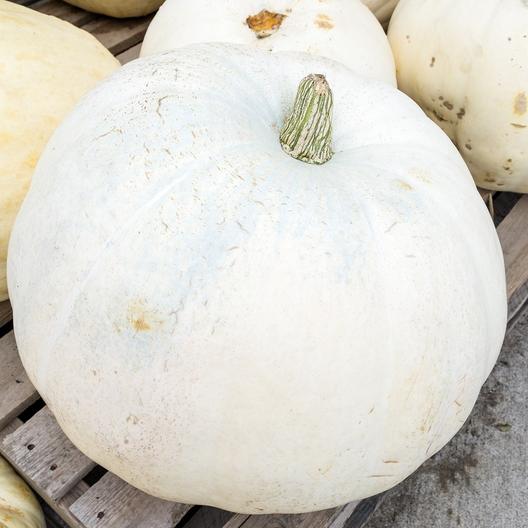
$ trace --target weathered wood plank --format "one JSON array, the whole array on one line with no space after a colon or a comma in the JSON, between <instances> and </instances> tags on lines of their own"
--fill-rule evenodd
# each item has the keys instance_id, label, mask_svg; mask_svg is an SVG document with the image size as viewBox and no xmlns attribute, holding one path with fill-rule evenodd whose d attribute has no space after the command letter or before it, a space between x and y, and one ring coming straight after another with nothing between
<instances>
[{"instance_id":1,"label":"weathered wood plank","mask_svg":"<svg viewBox=\"0 0 528 528\"><path fill-rule=\"evenodd\" d=\"M38 399L38 393L31 383L20 361L17 349L13 331L12 331L0 339L0 430L4 427L26 408Z\"/></svg>"},{"instance_id":2,"label":"weathered wood plank","mask_svg":"<svg viewBox=\"0 0 528 528\"><path fill-rule=\"evenodd\" d=\"M13 420L0 430L0 443L2 442L4 438L13 432L20 427L23 423L20 419L16 418Z\"/></svg>"},{"instance_id":3,"label":"weathered wood plank","mask_svg":"<svg viewBox=\"0 0 528 528\"><path fill-rule=\"evenodd\" d=\"M140 43L117 55L116 57L122 65L123 65L139 57L141 47L141 43Z\"/></svg>"},{"instance_id":4,"label":"weathered wood plank","mask_svg":"<svg viewBox=\"0 0 528 528\"><path fill-rule=\"evenodd\" d=\"M84 526L74 517L70 511L71 505L90 489L90 486L82 480L63 496L64 497L57 502L51 502L50 505L53 509L70 528L84 528Z\"/></svg>"},{"instance_id":5,"label":"weathered wood plank","mask_svg":"<svg viewBox=\"0 0 528 528\"><path fill-rule=\"evenodd\" d=\"M11 306L9 301L2 301L4 302L0 302L0 327L12 320L12 311Z\"/></svg>"},{"instance_id":6,"label":"weathered wood plank","mask_svg":"<svg viewBox=\"0 0 528 528\"><path fill-rule=\"evenodd\" d=\"M83 26L83 29L89 32L93 35L116 56L141 42L149 24L153 17L151 16L134 19L119 19L103 18L97 19Z\"/></svg>"},{"instance_id":7,"label":"weathered wood plank","mask_svg":"<svg viewBox=\"0 0 528 528\"><path fill-rule=\"evenodd\" d=\"M232 518L225 524L223 528L315 528L343 528L353 513L358 503L353 502L341 507L311 513L291 515L278 514L274 515L257 515L251 516L241 515L237 515Z\"/></svg>"},{"instance_id":8,"label":"weathered wood plank","mask_svg":"<svg viewBox=\"0 0 528 528\"><path fill-rule=\"evenodd\" d=\"M111 473L107 473L69 508L72 514L87 528L173 528L189 510L191 506L166 501L152 497L132 487Z\"/></svg>"},{"instance_id":9,"label":"weathered wood plank","mask_svg":"<svg viewBox=\"0 0 528 528\"><path fill-rule=\"evenodd\" d=\"M518 312L523 306L528 299L528 195L524 195L516 204L499 226L497 230L504 254L507 282L507 290L509 302L509 320L514 319Z\"/></svg>"},{"instance_id":10,"label":"weathered wood plank","mask_svg":"<svg viewBox=\"0 0 528 528\"><path fill-rule=\"evenodd\" d=\"M223 527L224 528L241 528L250 517L249 515L241 514L236 514L227 521Z\"/></svg>"},{"instance_id":11,"label":"weathered wood plank","mask_svg":"<svg viewBox=\"0 0 528 528\"><path fill-rule=\"evenodd\" d=\"M70 23L77 26L80 26L100 17L93 13L80 9L65 2L57 0L38 0L31 5L31 8L45 14L57 17Z\"/></svg>"},{"instance_id":12,"label":"weathered wood plank","mask_svg":"<svg viewBox=\"0 0 528 528\"><path fill-rule=\"evenodd\" d=\"M64 434L48 408L44 407L27 422L5 438L0 445L0 450L3 455L43 498L57 501L76 485L96 464L74 447Z\"/></svg>"},{"instance_id":13,"label":"weathered wood plank","mask_svg":"<svg viewBox=\"0 0 528 528\"><path fill-rule=\"evenodd\" d=\"M225 528L227 522L231 520L235 514L216 508L205 506L199 508L196 512L185 524L185 528Z\"/></svg>"}]
</instances>

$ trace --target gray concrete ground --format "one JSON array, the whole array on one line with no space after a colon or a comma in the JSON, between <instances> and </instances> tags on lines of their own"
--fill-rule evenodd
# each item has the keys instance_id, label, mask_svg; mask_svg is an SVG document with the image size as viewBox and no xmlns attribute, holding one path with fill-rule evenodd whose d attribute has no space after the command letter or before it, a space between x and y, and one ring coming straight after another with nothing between
<instances>
[{"instance_id":1,"label":"gray concrete ground","mask_svg":"<svg viewBox=\"0 0 528 528\"><path fill-rule=\"evenodd\" d=\"M528 311L508 336L496 366L484 387L471 416L463 428L451 442L397 488L390 492L368 524L368 528L528 528Z\"/></svg>"}]
</instances>

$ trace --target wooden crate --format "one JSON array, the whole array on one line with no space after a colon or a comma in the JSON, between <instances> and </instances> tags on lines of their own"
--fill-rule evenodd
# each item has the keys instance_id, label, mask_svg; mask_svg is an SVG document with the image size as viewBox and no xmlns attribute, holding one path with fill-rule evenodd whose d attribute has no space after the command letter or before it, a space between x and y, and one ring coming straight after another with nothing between
<instances>
[{"instance_id":1,"label":"wooden crate","mask_svg":"<svg viewBox=\"0 0 528 528\"><path fill-rule=\"evenodd\" d=\"M11 323L11 309L8 301L0 304L0 453L11 463L42 499L50 526L57 527L66 524L72 528L173 528L178 527L190 528L303 528L361 528L383 500L383 494L360 502L311 514L250 516L230 513L213 508L179 504L153 498L135 489L91 461L75 448L62 432L48 409L28 379L19 359ZM528 299L528 196L522 197L507 193L500 193L495 196L496 222L505 257L508 287L510 329L518 318ZM138 57L141 42L151 17L117 20L86 12L57 0L17 0L22 4L47 14L57 16L92 33L124 64ZM483 197L487 200L490 193L483 193Z\"/></svg>"}]
</instances>

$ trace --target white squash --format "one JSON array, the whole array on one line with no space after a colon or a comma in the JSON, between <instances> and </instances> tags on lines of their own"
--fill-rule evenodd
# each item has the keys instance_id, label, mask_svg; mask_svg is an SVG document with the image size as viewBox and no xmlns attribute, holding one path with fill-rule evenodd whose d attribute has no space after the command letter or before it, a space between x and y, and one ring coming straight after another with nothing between
<instances>
[{"instance_id":1,"label":"white squash","mask_svg":"<svg viewBox=\"0 0 528 528\"><path fill-rule=\"evenodd\" d=\"M164 0L64 0L68 3L89 11L119 18L130 17L137 17L147 15L158 9Z\"/></svg>"},{"instance_id":2,"label":"white squash","mask_svg":"<svg viewBox=\"0 0 528 528\"><path fill-rule=\"evenodd\" d=\"M419 103L429 116L440 125L457 145L469 167L478 185L487 189L528 193L528 2L524 0L401 0L391 21L389 36L397 64L399 87Z\"/></svg>"},{"instance_id":3,"label":"white squash","mask_svg":"<svg viewBox=\"0 0 528 528\"><path fill-rule=\"evenodd\" d=\"M374 14L379 21L384 25L388 23L397 4L399 0L361 0Z\"/></svg>"},{"instance_id":4,"label":"white squash","mask_svg":"<svg viewBox=\"0 0 528 528\"><path fill-rule=\"evenodd\" d=\"M201 44L129 63L85 98L54 135L43 156L15 226L10 246L9 277L17 341L24 367L71 440L91 458L146 492L168 499L250 513L297 512L327 508L386 490L406 477L447 442L464 423L498 355L505 329L506 301L502 253L493 224L464 163L449 139L409 98L387 84L367 81L336 62L297 53L267 53L227 44ZM313 72L325 75L334 93L333 158L320 166L295 160L281 149L279 131L291 109L300 79Z\"/></svg>"},{"instance_id":5,"label":"white squash","mask_svg":"<svg viewBox=\"0 0 528 528\"><path fill-rule=\"evenodd\" d=\"M323 3L319 0L214 0L167 0L151 22L141 48L141 57L164 51L175 49L192 43L209 42L229 42L247 45L257 49L273 51L303 51L337 60L363 76L396 85L394 61L385 33L373 15L359 0L327 0Z\"/></svg>"},{"instance_id":6,"label":"white squash","mask_svg":"<svg viewBox=\"0 0 528 528\"><path fill-rule=\"evenodd\" d=\"M14 219L29 186L32 173L42 150L53 131L62 119L78 100L102 78L119 66L118 62L94 37L70 24L8 1L0 0L0 301L7 299L6 264L8 241Z\"/></svg>"},{"instance_id":7,"label":"white squash","mask_svg":"<svg viewBox=\"0 0 528 528\"><path fill-rule=\"evenodd\" d=\"M46 525L41 507L32 492L22 479L15 473L11 467L4 459L0 457L0 528L46 528Z\"/></svg>"}]
</instances>

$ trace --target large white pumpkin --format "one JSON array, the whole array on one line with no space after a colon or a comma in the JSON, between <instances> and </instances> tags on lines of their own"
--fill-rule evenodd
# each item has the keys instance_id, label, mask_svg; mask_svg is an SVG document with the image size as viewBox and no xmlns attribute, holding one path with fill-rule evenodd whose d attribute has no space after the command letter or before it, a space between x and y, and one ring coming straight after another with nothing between
<instances>
[{"instance_id":1,"label":"large white pumpkin","mask_svg":"<svg viewBox=\"0 0 528 528\"><path fill-rule=\"evenodd\" d=\"M391 86L362 79L340 64L303 54L262 52L224 44L202 44L130 63L86 97L55 134L44 153L17 221L10 245L9 280L19 352L30 377L73 442L91 458L150 494L182 502L208 504L242 512L297 512L322 509L380 492L398 483L445 444L464 423L499 353L506 321L505 283L502 254L493 224L464 163L449 139L411 100ZM325 75L334 93L333 159L320 166L295 160L281 149L278 131L291 108L300 79L313 71Z\"/></svg>"},{"instance_id":2,"label":"large white pumpkin","mask_svg":"<svg viewBox=\"0 0 528 528\"><path fill-rule=\"evenodd\" d=\"M150 24L141 49L141 57L195 43L206 42L229 42L242 44L258 49L272 51L301 51L323 56L339 61L364 77L380 80L396 85L394 61L387 38L381 26L369 10L358 0L256 0L166 0Z\"/></svg>"},{"instance_id":3,"label":"large white pumpkin","mask_svg":"<svg viewBox=\"0 0 528 528\"><path fill-rule=\"evenodd\" d=\"M401 0L391 20L389 36L397 65L399 87L419 103L429 116L440 125L458 146L478 185L485 189L528 192L528 0Z\"/></svg>"},{"instance_id":4,"label":"large white pumpkin","mask_svg":"<svg viewBox=\"0 0 528 528\"><path fill-rule=\"evenodd\" d=\"M7 299L6 264L8 241L13 222L29 185L34 168L47 141L57 125L78 100L102 78L119 66L118 62L97 40L86 32L54 17L44 15L9 1L0 0L0 301Z\"/></svg>"},{"instance_id":5,"label":"large white pumpkin","mask_svg":"<svg viewBox=\"0 0 528 528\"><path fill-rule=\"evenodd\" d=\"M106 15L119 18L128 17L134 17L143 16L153 12L163 3L163 0L64 0L68 3L92 12L100 13Z\"/></svg>"},{"instance_id":6,"label":"large white pumpkin","mask_svg":"<svg viewBox=\"0 0 528 528\"><path fill-rule=\"evenodd\" d=\"M4 459L0 457L0 528L46 528L46 525L41 507L32 492L23 480L15 473L11 467Z\"/></svg>"}]
</instances>

